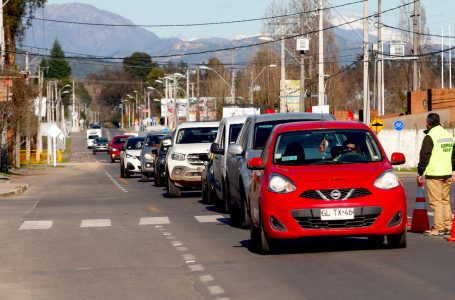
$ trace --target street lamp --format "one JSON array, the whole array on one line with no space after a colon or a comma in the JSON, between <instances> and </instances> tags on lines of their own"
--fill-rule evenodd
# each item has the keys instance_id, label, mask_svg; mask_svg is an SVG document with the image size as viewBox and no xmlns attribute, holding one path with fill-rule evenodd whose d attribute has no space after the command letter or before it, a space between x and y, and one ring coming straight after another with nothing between
<instances>
[{"instance_id":1,"label":"street lamp","mask_svg":"<svg viewBox=\"0 0 455 300\"><path fill-rule=\"evenodd\" d=\"M127 97L134 101L134 104L132 112L133 126L135 125L135 116L136 118L135 113L137 104L136 100L132 95L128 94L127 93Z\"/></svg>"},{"instance_id":2,"label":"street lamp","mask_svg":"<svg viewBox=\"0 0 455 300\"><path fill-rule=\"evenodd\" d=\"M250 104L253 104L253 85L254 83L264 71L268 68L273 68L277 66L276 64L270 64L270 65L263 67L259 73L257 75L252 81L249 88L249 100Z\"/></svg>"}]
</instances>

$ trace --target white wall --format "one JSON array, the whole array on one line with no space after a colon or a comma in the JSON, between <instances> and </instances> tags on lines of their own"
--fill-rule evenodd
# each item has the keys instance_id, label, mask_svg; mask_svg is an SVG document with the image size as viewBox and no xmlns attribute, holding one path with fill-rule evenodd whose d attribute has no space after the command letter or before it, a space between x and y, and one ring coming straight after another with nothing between
<instances>
[{"instance_id":1,"label":"white wall","mask_svg":"<svg viewBox=\"0 0 455 300\"><path fill-rule=\"evenodd\" d=\"M419 159L419 154L422 142L425 135L422 129L407 129L400 131L401 132L391 129L384 129L379 132L378 137L389 159L390 159L393 152L402 152L406 158L406 163L400 167L405 168L417 167ZM447 130L454 135L455 129L452 128Z\"/></svg>"}]
</instances>

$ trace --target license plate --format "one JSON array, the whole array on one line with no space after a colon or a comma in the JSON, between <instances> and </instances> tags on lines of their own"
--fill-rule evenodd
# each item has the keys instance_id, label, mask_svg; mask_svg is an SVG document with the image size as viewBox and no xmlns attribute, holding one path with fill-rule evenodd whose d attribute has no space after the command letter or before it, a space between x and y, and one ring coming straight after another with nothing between
<instances>
[{"instance_id":1,"label":"license plate","mask_svg":"<svg viewBox=\"0 0 455 300\"><path fill-rule=\"evenodd\" d=\"M321 209L320 212L321 220L343 220L354 219L354 208L333 208L331 209Z\"/></svg>"}]
</instances>

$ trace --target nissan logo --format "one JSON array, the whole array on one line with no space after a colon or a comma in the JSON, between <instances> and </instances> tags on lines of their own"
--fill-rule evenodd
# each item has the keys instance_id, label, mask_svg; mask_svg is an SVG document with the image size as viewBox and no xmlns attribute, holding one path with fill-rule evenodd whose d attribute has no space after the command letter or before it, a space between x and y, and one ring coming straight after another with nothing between
<instances>
[{"instance_id":1,"label":"nissan logo","mask_svg":"<svg viewBox=\"0 0 455 300\"><path fill-rule=\"evenodd\" d=\"M332 199L338 200L341 196L341 192L338 190L333 190L330 192L330 196L332 197Z\"/></svg>"}]
</instances>

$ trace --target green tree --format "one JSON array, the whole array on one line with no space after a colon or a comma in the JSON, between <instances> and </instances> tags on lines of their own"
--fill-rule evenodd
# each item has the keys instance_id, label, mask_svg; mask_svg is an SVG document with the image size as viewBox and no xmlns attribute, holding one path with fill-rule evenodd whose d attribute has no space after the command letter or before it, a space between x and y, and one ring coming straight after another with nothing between
<instances>
[{"instance_id":1,"label":"green tree","mask_svg":"<svg viewBox=\"0 0 455 300\"><path fill-rule=\"evenodd\" d=\"M123 66L125 71L134 77L140 80L146 81L147 77L150 72L152 68L157 65L153 63L149 54L142 52L134 52L130 57L126 57L123 61Z\"/></svg>"},{"instance_id":2,"label":"green tree","mask_svg":"<svg viewBox=\"0 0 455 300\"><path fill-rule=\"evenodd\" d=\"M66 60L65 55L63 51L60 43L55 39L51 52L50 59L41 61L41 67L48 67L47 73L45 73L45 78L60 79L68 79L71 75L71 67Z\"/></svg>"},{"instance_id":3,"label":"green tree","mask_svg":"<svg viewBox=\"0 0 455 300\"><path fill-rule=\"evenodd\" d=\"M23 16L33 16L37 8L43 7L47 0L10 0L5 6L3 11L6 48L5 65L8 66L13 66L15 62L16 45L22 41L25 31L31 24L31 18L24 22L23 21Z\"/></svg>"}]
</instances>

